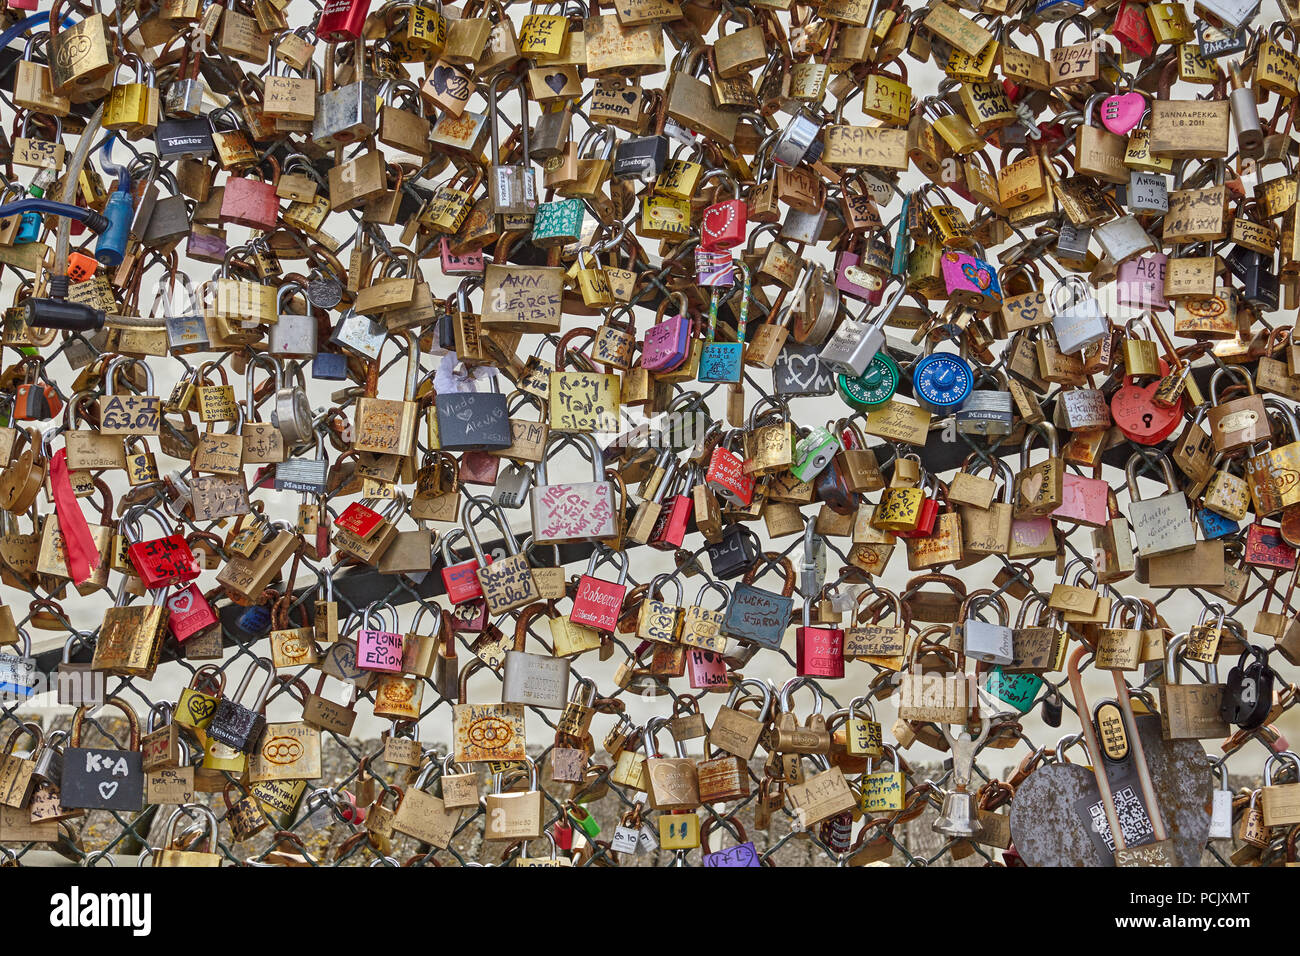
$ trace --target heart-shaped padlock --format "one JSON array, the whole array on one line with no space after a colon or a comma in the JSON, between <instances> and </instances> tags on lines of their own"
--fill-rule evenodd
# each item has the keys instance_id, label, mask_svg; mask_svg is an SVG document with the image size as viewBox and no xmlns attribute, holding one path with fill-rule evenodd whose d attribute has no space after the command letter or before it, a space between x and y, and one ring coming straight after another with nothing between
<instances>
[{"instance_id":1,"label":"heart-shaped padlock","mask_svg":"<svg viewBox=\"0 0 1300 956\"><path fill-rule=\"evenodd\" d=\"M1130 91L1126 93L1112 95L1103 100L1101 106L1102 122L1106 129L1119 136L1126 136L1139 125L1146 110L1146 99L1139 93Z\"/></svg>"}]
</instances>

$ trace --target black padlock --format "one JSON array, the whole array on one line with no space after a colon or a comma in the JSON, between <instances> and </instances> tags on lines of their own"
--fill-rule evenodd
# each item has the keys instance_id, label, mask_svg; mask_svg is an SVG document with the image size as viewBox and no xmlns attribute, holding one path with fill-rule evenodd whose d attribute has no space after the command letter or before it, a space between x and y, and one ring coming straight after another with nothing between
<instances>
[{"instance_id":1,"label":"black padlock","mask_svg":"<svg viewBox=\"0 0 1300 956\"><path fill-rule=\"evenodd\" d=\"M215 150L212 124L206 116L193 119L164 119L159 122L156 132L156 145L159 158L164 161L170 161L188 158L204 159L212 155Z\"/></svg>"},{"instance_id":2,"label":"black padlock","mask_svg":"<svg viewBox=\"0 0 1300 956\"><path fill-rule=\"evenodd\" d=\"M1241 299L1259 311L1275 311L1279 308L1280 288L1276 264L1273 257L1238 245L1223 257L1228 269L1241 283Z\"/></svg>"},{"instance_id":3,"label":"black padlock","mask_svg":"<svg viewBox=\"0 0 1300 956\"><path fill-rule=\"evenodd\" d=\"M848 484L838 457L835 457L829 466L822 470L815 479L815 490L816 498L824 503L836 514L845 515L856 513L859 503L859 496L848 488Z\"/></svg>"},{"instance_id":4,"label":"black padlock","mask_svg":"<svg viewBox=\"0 0 1300 956\"><path fill-rule=\"evenodd\" d=\"M1255 645L1247 645L1237 663L1229 672L1221 701L1221 717L1225 722L1247 730L1260 726L1265 720L1273 704L1275 674L1268 664L1267 653ZM1247 664L1247 658L1252 658L1251 662Z\"/></svg>"},{"instance_id":5,"label":"black padlock","mask_svg":"<svg viewBox=\"0 0 1300 956\"><path fill-rule=\"evenodd\" d=\"M275 671L271 661L265 658L258 658L247 670L233 695L223 696L219 702L207 730L210 737L240 752L249 753L259 744L266 727L265 706L267 697L275 679ZM268 676L250 707L239 702L247 689L254 671L260 668L266 669Z\"/></svg>"},{"instance_id":6,"label":"black padlock","mask_svg":"<svg viewBox=\"0 0 1300 956\"><path fill-rule=\"evenodd\" d=\"M712 575L720 579L731 579L744 574L757 556L757 545L752 532L742 526L733 524L724 531L723 538L720 542L708 544L707 549L711 563Z\"/></svg>"},{"instance_id":7,"label":"black padlock","mask_svg":"<svg viewBox=\"0 0 1300 956\"><path fill-rule=\"evenodd\" d=\"M638 179L644 182L654 182L667 164L669 140L666 135L660 134L641 137L632 137L620 144L616 151L611 172L612 178L616 180Z\"/></svg>"}]
</instances>

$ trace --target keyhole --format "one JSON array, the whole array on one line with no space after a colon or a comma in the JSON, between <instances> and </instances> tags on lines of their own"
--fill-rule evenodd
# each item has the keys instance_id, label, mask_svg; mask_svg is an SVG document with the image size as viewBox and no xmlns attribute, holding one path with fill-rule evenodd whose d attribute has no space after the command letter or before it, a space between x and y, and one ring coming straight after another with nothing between
<instances>
[{"instance_id":1,"label":"keyhole","mask_svg":"<svg viewBox=\"0 0 1300 956\"><path fill-rule=\"evenodd\" d=\"M1148 412L1143 415L1142 418L1144 426L1149 428L1151 425L1153 417L1152 413Z\"/></svg>"}]
</instances>

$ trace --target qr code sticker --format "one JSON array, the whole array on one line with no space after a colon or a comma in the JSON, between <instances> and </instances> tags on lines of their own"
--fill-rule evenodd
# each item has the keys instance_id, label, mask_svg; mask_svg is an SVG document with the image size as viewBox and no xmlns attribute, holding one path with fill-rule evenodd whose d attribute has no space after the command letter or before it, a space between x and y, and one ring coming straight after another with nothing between
<instances>
[{"instance_id":1,"label":"qr code sticker","mask_svg":"<svg viewBox=\"0 0 1300 956\"><path fill-rule=\"evenodd\" d=\"M1138 795L1132 787L1128 786L1116 791L1113 795L1117 814L1126 846L1135 847L1154 840L1154 830L1150 819ZM1089 807L1092 827L1105 843L1109 851L1113 853L1115 849L1114 842L1105 814L1103 802L1099 801Z\"/></svg>"}]
</instances>

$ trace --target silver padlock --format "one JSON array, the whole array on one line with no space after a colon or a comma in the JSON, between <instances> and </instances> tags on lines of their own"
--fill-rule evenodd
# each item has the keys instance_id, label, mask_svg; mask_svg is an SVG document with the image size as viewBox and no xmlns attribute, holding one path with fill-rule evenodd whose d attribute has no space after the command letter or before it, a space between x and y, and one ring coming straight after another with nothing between
<instances>
[{"instance_id":1,"label":"silver padlock","mask_svg":"<svg viewBox=\"0 0 1300 956\"><path fill-rule=\"evenodd\" d=\"M1233 793L1229 785L1226 761L1221 761L1219 765L1220 787L1215 789L1212 794L1212 809L1208 834L1209 839L1232 839Z\"/></svg>"},{"instance_id":2,"label":"silver padlock","mask_svg":"<svg viewBox=\"0 0 1300 956\"><path fill-rule=\"evenodd\" d=\"M1053 312L1052 322L1059 349L1064 354L1076 353L1097 342L1109 332L1109 324L1102 312L1099 304L1086 280L1076 275L1069 275L1056 282L1051 291L1050 302ZM1063 303L1061 295L1063 291L1068 296Z\"/></svg>"},{"instance_id":3,"label":"silver padlock","mask_svg":"<svg viewBox=\"0 0 1300 956\"><path fill-rule=\"evenodd\" d=\"M330 342L369 361L378 359L382 346L388 335L387 327L380 321L376 321L368 316L357 314L350 308L340 319L330 336Z\"/></svg>"},{"instance_id":4,"label":"silver padlock","mask_svg":"<svg viewBox=\"0 0 1300 956\"><path fill-rule=\"evenodd\" d=\"M1088 431L1108 428L1111 423L1110 409L1103 392L1099 389L1087 388L1062 390L1055 411L1055 423L1057 427L1072 431Z\"/></svg>"},{"instance_id":5,"label":"silver padlock","mask_svg":"<svg viewBox=\"0 0 1300 956\"><path fill-rule=\"evenodd\" d=\"M514 650L506 652L502 694L502 702L562 711L568 702L569 660Z\"/></svg>"},{"instance_id":6,"label":"silver padlock","mask_svg":"<svg viewBox=\"0 0 1300 956\"><path fill-rule=\"evenodd\" d=\"M1168 191L1165 176L1158 174L1131 170L1127 199L1127 206L1132 212L1140 214L1152 213L1161 214L1168 212Z\"/></svg>"},{"instance_id":7,"label":"silver padlock","mask_svg":"<svg viewBox=\"0 0 1300 956\"><path fill-rule=\"evenodd\" d=\"M274 359L307 359L315 356L318 345L318 327L316 318L311 314L310 303L307 307L307 314L296 314L290 311L292 296L306 291L302 285L296 282L287 282L278 289L276 302L277 322L270 326L268 351Z\"/></svg>"},{"instance_id":8,"label":"silver padlock","mask_svg":"<svg viewBox=\"0 0 1300 956\"><path fill-rule=\"evenodd\" d=\"M987 371L982 371L976 380L975 386L964 404L955 414L956 429L961 433L989 436L1004 436L1010 434L1014 426L1013 400L1005 381ZM991 379L995 384L994 388L979 388L980 381Z\"/></svg>"},{"instance_id":9,"label":"silver padlock","mask_svg":"<svg viewBox=\"0 0 1300 956\"><path fill-rule=\"evenodd\" d=\"M867 321L849 318L844 319L818 355L821 362L837 373L853 377L861 376L884 343L883 324L906 293L906 283L899 279L897 290L881 309L878 315Z\"/></svg>"},{"instance_id":10,"label":"silver padlock","mask_svg":"<svg viewBox=\"0 0 1300 956\"><path fill-rule=\"evenodd\" d=\"M785 129L778 134L771 153L771 160L778 165L792 168L804 161L813 145L817 142L823 124L802 110L792 117Z\"/></svg>"},{"instance_id":11,"label":"silver padlock","mask_svg":"<svg viewBox=\"0 0 1300 956\"><path fill-rule=\"evenodd\" d=\"M506 509L515 509L521 507L527 499L533 477L532 470L516 462L509 462L505 468L498 473L497 479L490 496L492 502Z\"/></svg>"},{"instance_id":12,"label":"silver padlock","mask_svg":"<svg viewBox=\"0 0 1300 956\"><path fill-rule=\"evenodd\" d=\"M317 95L311 137L315 145L327 150L344 147L374 134L376 127L379 84L374 79L364 79Z\"/></svg>"},{"instance_id":13,"label":"silver padlock","mask_svg":"<svg viewBox=\"0 0 1300 956\"><path fill-rule=\"evenodd\" d=\"M1130 213L1094 227L1093 233L1107 258L1117 267L1141 255L1158 251L1158 247L1134 215Z\"/></svg>"},{"instance_id":14,"label":"silver padlock","mask_svg":"<svg viewBox=\"0 0 1300 956\"><path fill-rule=\"evenodd\" d=\"M304 376L301 365L291 362L292 373L296 380L296 384L286 386L283 363L276 362L276 392L270 420L281 432L287 445L298 445L310 440L313 433L312 411L307 396Z\"/></svg>"},{"instance_id":15,"label":"silver padlock","mask_svg":"<svg viewBox=\"0 0 1300 956\"><path fill-rule=\"evenodd\" d=\"M1013 663L1013 632L1009 624L1008 612L1004 604L990 596L978 596L969 602L967 616L962 626L964 654L975 660L990 664L1007 665ZM989 623L977 616L981 606L992 603L998 615L998 623Z\"/></svg>"},{"instance_id":16,"label":"silver padlock","mask_svg":"<svg viewBox=\"0 0 1300 956\"><path fill-rule=\"evenodd\" d=\"M1091 236L1092 228L1075 226L1067 221L1062 221L1057 238L1055 254L1059 258L1067 260L1084 261L1086 257Z\"/></svg>"},{"instance_id":17,"label":"silver padlock","mask_svg":"<svg viewBox=\"0 0 1300 956\"><path fill-rule=\"evenodd\" d=\"M316 430L316 453L313 459L297 457L287 459L275 466L274 486L276 490L296 491L316 495L325 494L329 463L326 456L324 435L321 431Z\"/></svg>"},{"instance_id":18,"label":"silver padlock","mask_svg":"<svg viewBox=\"0 0 1300 956\"><path fill-rule=\"evenodd\" d=\"M808 245L818 242L827 218L827 211L824 205L821 209L811 213L790 208L779 232L779 238Z\"/></svg>"},{"instance_id":19,"label":"silver padlock","mask_svg":"<svg viewBox=\"0 0 1300 956\"><path fill-rule=\"evenodd\" d=\"M1136 471L1141 455L1135 452L1126 465L1127 486L1131 499L1129 515L1138 555L1145 558L1191 549L1196 545L1195 523L1192 517L1185 493L1178 489L1169 459L1163 455L1157 459L1169 490L1167 494L1144 500L1138 494Z\"/></svg>"}]
</instances>

